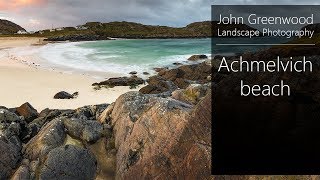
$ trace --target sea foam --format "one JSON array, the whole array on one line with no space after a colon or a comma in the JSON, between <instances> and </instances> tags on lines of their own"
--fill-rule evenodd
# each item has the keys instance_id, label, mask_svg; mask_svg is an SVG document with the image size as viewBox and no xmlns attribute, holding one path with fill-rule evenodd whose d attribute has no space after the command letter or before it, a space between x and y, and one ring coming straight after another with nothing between
<instances>
[{"instance_id":1,"label":"sea foam","mask_svg":"<svg viewBox=\"0 0 320 180\"><path fill-rule=\"evenodd\" d=\"M129 72L133 71L137 71L140 75L144 72L155 73L152 68L159 67L174 67L173 63L178 62L184 64L190 64L191 62L186 60L193 54L206 54L209 56L208 52L210 52L210 40L207 40L206 46L204 46L202 41L202 47L198 50L194 48L197 41L193 40L187 40L183 41L179 40L126 40L118 40L114 41L81 42L54 43L39 47L28 47L12 50L11 51L21 58L29 56L37 57L36 60L43 68L59 69L68 72L80 72L78 73L89 72L92 74L99 73L112 73L120 75L128 75Z\"/></svg>"}]
</instances>

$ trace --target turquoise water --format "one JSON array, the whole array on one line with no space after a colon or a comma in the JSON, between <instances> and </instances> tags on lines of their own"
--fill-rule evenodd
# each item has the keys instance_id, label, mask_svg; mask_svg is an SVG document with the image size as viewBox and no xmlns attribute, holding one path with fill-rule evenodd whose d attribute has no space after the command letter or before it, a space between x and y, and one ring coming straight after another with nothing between
<instances>
[{"instance_id":1,"label":"turquoise water","mask_svg":"<svg viewBox=\"0 0 320 180\"><path fill-rule=\"evenodd\" d=\"M190 64L191 62L186 60L193 54L205 54L210 56L211 52L211 39L154 39L152 40L116 40L87 42L65 43L50 44L41 48L39 53L41 58L56 66L65 67L75 70L95 72L107 72L123 74L127 74L132 71L137 71L138 73L147 72L151 73L155 71L151 70L156 67L173 66L173 63L178 62L185 64Z\"/></svg>"},{"instance_id":2,"label":"turquoise water","mask_svg":"<svg viewBox=\"0 0 320 180\"><path fill-rule=\"evenodd\" d=\"M93 54L90 54L87 56L89 59L100 60L107 62L123 64L125 65L132 64L141 65L157 63L164 63L167 61L173 62L187 60L183 58L185 55L200 54L211 54L211 43L210 39L186 39L164 40L160 40L120 40L110 41L90 42L78 45L80 47L87 49L94 49L97 51Z\"/></svg>"},{"instance_id":3,"label":"turquoise water","mask_svg":"<svg viewBox=\"0 0 320 180\"><path fill-rule=\"evenodd\" d=\"M49 44L39 48L39 47L26 51L29 53L38 55L46 67L61 69L65 69L72 72L76 71L93 73L97 72L104 73L113 73L121 75L128 75L129 72L133 71L137 71L140 75L144 72L155 73L152 68L159 67L174 67L173 63L178 62L184 64L194 63L187 60L191 55L198 54L205 54L211 57L211 39L152 39L150 40L114 40L89 42L59 43ZM213 46L213 53L217 52L225 54L233 54L238 52L251 51L255 51L261 48L266 48L268 47L242 46ZM213 39L213 43L222 43L229 42L233 43L244 42L245 39L227 38L222 39ZM256 38L249 41L255 41L260 40L264 42L275 42L275 39Z\"/></svg>"}]
</instances>

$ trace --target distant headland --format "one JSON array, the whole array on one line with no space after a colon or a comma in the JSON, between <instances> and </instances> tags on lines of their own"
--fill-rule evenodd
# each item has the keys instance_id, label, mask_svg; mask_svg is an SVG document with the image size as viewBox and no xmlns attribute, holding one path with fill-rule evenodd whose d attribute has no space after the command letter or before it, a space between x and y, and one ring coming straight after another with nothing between
<instances>
[{"instance_id":1,"label":"distant headland","mask_svg":"<svg viewBox=\"0 0 320 180\"><path fill-rule=\"evenodd\" d=\"M209 21L195 22L188 25L184 27L174 27L154 25L146 25L138 23L122 21L123 22L110 22L106 23L96 22L90 22L74 27L64 27L54 28L32 32L27 32L22 28L17 28L13 31L7 32L3 32L0 25L0 33L5 34L12 34L28 36L45 37L50 41L79 41L102 40L107 40L113 38L140 39L156 39L179 38L205 38L216 37L217 33L216 29L221 26L224 26L224 29L232 29L237 28L243 30L252 30L253 28L243 24L219 25L217 21ZM214 28L212 31L212 26Z\"/></svg>"}]
</instances>

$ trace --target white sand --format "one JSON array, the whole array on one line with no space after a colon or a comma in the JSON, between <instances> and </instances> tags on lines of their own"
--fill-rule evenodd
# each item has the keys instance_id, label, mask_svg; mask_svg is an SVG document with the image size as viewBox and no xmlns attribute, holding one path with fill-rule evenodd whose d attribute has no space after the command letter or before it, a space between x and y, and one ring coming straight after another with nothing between
<instances>
[{"instance_id":1,"label":"white sand","mask_svg":"<svg viewBox=\"0 0 320 180\"><path fill-rule=\"evenodd\" d=\"M33 45L37 45L46 44L43 41L44 38L38 38L20 37L0 37L0 49L8 48L19 47Z\"/></svg>"},{"instance_id":2,"label":"white sand","mask_svg":"<svg viewBox=\"0 0 320 180\"><path fill-rule=\"evenodd\" d=\"M73 74L67 74L56 71L51 71L31 66L21 63L21 60L14 59L14 54L8 54L8 52L4 50L0 50L0 106L5 106L9 108L13 107L17 107L26 102L28 102L34 106L38 111L40 111L46 108L57 109L73 109L87 105L91 105L105 103L112 103L122 94L129 91L133 91L128 87L118 87L107 89L103 89L95 91L91 85L93 83L99 81L88 76ZM0 38L0 49L24 46L28 46L39 42L39 38ZM70 93L79 92L78 98L69 100L57 100L52 98L58 91L65 91ZM139 89L135 89L136 92Z\"/></svg>"}]
</instances>

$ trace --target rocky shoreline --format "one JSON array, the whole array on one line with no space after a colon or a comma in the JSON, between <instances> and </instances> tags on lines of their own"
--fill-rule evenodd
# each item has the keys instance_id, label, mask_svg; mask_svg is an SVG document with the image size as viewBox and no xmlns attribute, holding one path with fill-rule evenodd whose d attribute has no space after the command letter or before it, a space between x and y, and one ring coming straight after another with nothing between
<instances>
[{"instance_id":1,"label":"rocky shoreline","mask_svg":"<svg viewBox=\"0 0 320 180\"><path fill-rule=\"evenodd\" d=\"M139 92L129 92L122 95L113 103L96 105L67 110L48 109L38 112L28 102L16 108L0 107L0 179L130 179L134 178L143 179L165 178L169 177L193 179L210 177L211 155L211 83L207 78L211 64L205 62L197 65L187 66L181 66L176 69L166 70L151 78L159 79L157 87L150 82L148 89L156 89L147 93L146 89ZM186 70L199 71L204 67L208 68L198 75L189 76ZM164 86L168 83L175 84L174 88Z\"/></svg>"},{"instance_id":2,"label":"rocky shoreline","mask_svg":"<svg viewBox=\"0 0 320 180\"><path fill-rule=\"evenodd\" d=\"M116 36L108 37L97 35L96 35L76 34L75 35L57 36L51 37L44 39L44 41L53 42L59 42L68 41L72 42L91 41L111 40L120 39L201 39L210 38L210 36L162 36L164 37L156 36L151 36L147 37L139 36Z\"/></svg>"},{"instance_id":3,"label":"rocky shoreline","mask_svg":"<svg viewBox=\"0 0 320 180\"><path fill-rule=\"evenodd\" d=\"M111 38L103 36L98 35L86 34L77 34L73 35L66 35L51 37L44 39L44 41L54 42L65 41L75 42L84 41L90 41L107 40L112 40Z\"/></svg>"}]
</instances>

